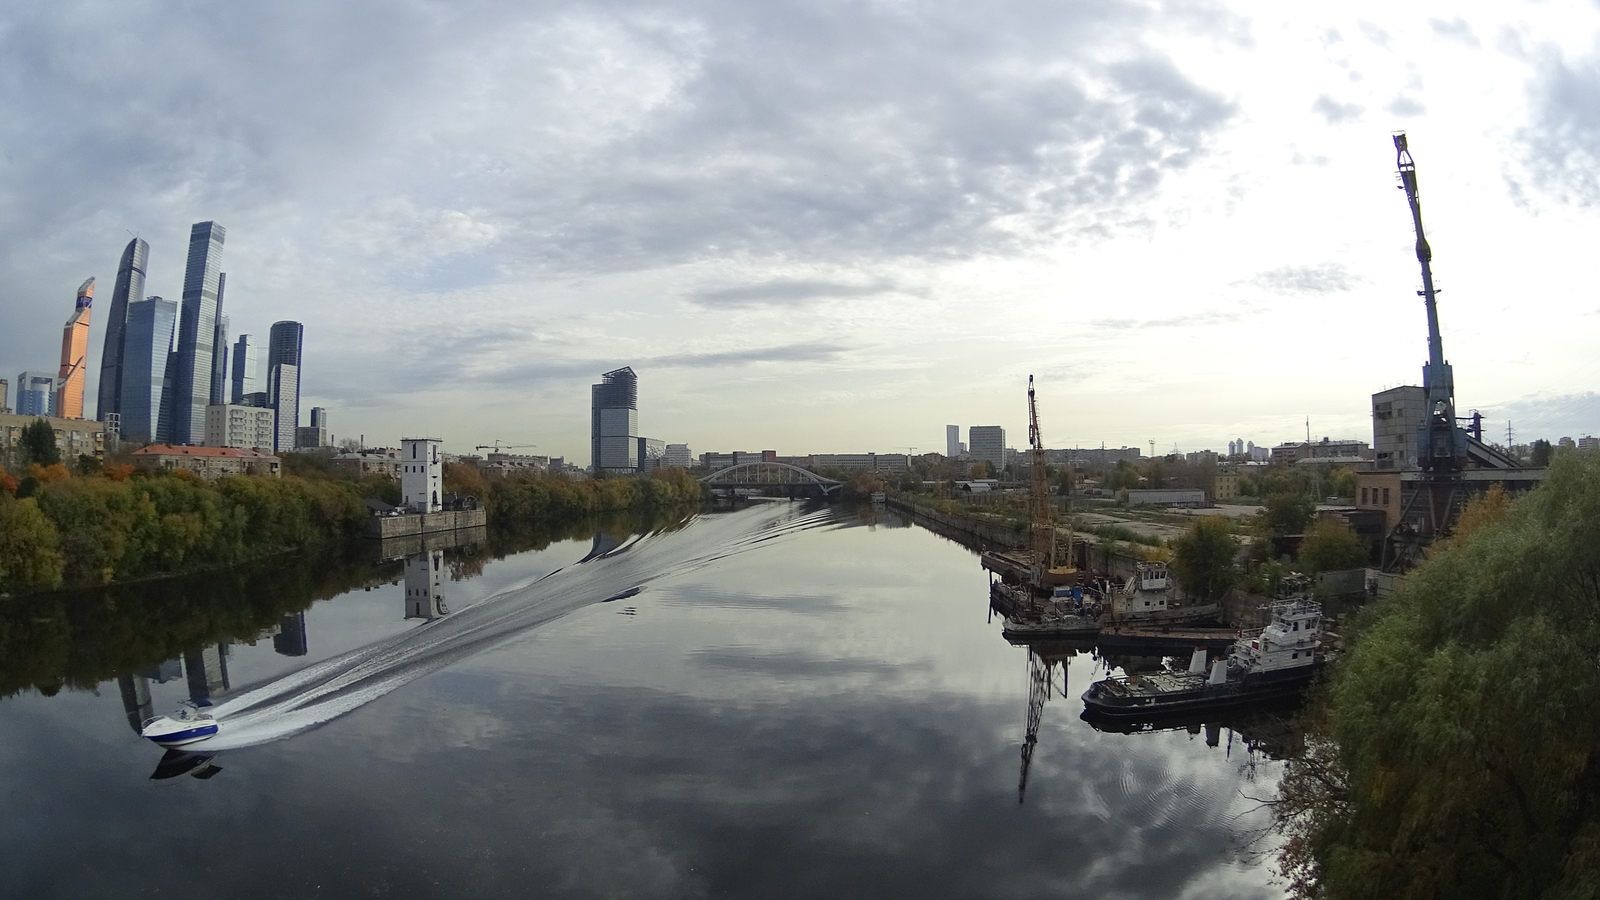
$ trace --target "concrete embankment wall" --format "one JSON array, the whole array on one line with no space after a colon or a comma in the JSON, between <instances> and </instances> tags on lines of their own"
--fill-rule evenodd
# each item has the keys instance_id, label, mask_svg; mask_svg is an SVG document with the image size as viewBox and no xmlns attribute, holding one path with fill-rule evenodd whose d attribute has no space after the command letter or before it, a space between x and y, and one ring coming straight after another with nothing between
<instances>
[{"instance_id":1,"label":"concrete embankment wall","mask_svg":"<svg viewBox=\"0 0 1600 900\"><path fill-rule=\"evenodd\" d=\"M908 500L899 496L889 496L885 502L886 506L911 515L927 523L939 526L935 531L950 532L952 537L964 536L977 545L1019 548L1027 545L1027 533L1023 530L1009 525L971 516L952 514Z\"/></svg>"},{"instance_id":2,"label":"concrete embankment wall","mask_svg":"<svg viewBox=\"0 0 1600 900\"><path fill-rule=\"evenodd\" d=\"M395 516L376 516L368 521L366 537L383 540L408 536L486 526L486 510L481 509L457 510Z\"/></svg>"}]
</instances>

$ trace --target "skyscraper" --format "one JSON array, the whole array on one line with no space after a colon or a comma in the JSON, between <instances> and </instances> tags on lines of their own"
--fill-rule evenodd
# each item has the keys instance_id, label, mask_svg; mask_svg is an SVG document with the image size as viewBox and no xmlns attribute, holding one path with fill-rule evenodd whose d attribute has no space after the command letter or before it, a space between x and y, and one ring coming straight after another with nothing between
<instances>
[{"instance_id":1,"label":"skyscraper","mask_svg":"<svg viewBox=\"0 0 1600 900\"><path fill-rule=\"evenodd\" d=\"M198 445L204 439L205 406L210 405L215 355L214 341L217 321L221 255L225 238L225 228L207 220L192 226L178 331L175 383L169 388L173 442Z\"/></svg>"},{"instance_id":2,"label":"skyscraper","mask_svg":"<svg viewBox=\"0 0 1600 900\"><path fill-rule=\"evenodd\" d=\"M62 418L83 419L83 398L87 361L87 351L95 278L91 276L78 289L73 313L64 326L60 363L57 380L56 415Z\"/></svg>"},{"instance_id":3,"label":"skyscraper","mask_svg":"<svg viewBox=\"0 0 1600 900\"><path fill-rule=\"evenodd\" d=\"M293 321L280 321L272 325L269 334L267 364L268 402L276 411L279 441L275 450L280 452L294 449L299 421L299 403L300 373L303 339L303 325Z\"/></svg>"},{"instance_id":4,"label":"skyscraper","mask_svg":"<svg viewBox=\"0 0 1600 900\"><path fill-rule=\"evenodd\" d=\"M103 422L108 421L108 415L119 413L122 388L124 336L129 304L140 300L143 295L148 249L148 243L135 236L125 249L119 266L106 326L97 399L96 418Z\"/></svg>"},{"instance_id":5,"label":"skyscraper","mask_svg":"<svg viewBox=\"0 0 1600 900\"><path fill-rule=\"evenodd\" d=\"M258 359L259 343L250 335L242 333L234 344L231 356L231 385L230 402L236 404L243 403L245 395L259 391L264 379L258 368Z\"/></svg>"},{"instance_id":6,"label":"skyscraper","mask_svg":"<svg viewBox=\"0 0 1600 900\"><path fill-rule=\"evenodd\" d=\"M993 473L997 475L1004 467L1005 443L1005 432L1002 426L970 426L969 431L969 453L974 459L986 461L990 464Z\"/></svg>"},{"instance_id":7,"label":"skyscraper","mask_svg":"<svg viewBox=\"0 0 1600 900\"><path fill-rule=\"evenodd\" d=\"M120 378L120 394L117 402L121 423L120 433L124 439L139 442L151 442L171 435L163 433L160 427L163 409L170 410L170 404L165 403L170 358L176 359L172 349L179 312L179 304L153 295L146 300L128 303L122 345L123 349Z\"/></svg>"},{"instance_id":8,"label":"skyscraper","mask_svg":"<svg viewBox=\"0 0 1600 900\"><path fill-rule=\"evenodd\" d=\"M638 448L637 377L629 366L602 374L602 383L592 386L591 466L596 476L603 472L622 473L635 471L639 468Z\"/></svg>"},{"instance_id":9,"label":"skyscraper","mask_svg":"<svg viewBox=\"0 0 1600 900\"><path fill-rule=\"evenodd\" d=\"M960 429L958 425L946 425L946 457L952 459L956 458L961 455L961 443L959 439Z\"/></svg>"},{"instance_id":10,"label":"skyscraper","mask_svg":"<svg viewBox=\"0 0 1600 900\"><path fill-rule=\"evenodd\" d=\"M18 375L16 410L17 415L26 415L48 417L55 415L57 380L55 376L39 372L25 371Z\"/></svg>"},{"instance_id":11,"label":"skyscraper","mask_svg":"<svg viewBox=\"0 0 1600 900\"><path fill-rule=\"evenodd\" d=\"M219 273L218 280L216 315L213 336L214 352L210 391L209 404L223 404L228 402L229 381L228 360L228 335L229 317L224 311L224 292L226 280L226 273Z\"/></svg>"}]
</instances>

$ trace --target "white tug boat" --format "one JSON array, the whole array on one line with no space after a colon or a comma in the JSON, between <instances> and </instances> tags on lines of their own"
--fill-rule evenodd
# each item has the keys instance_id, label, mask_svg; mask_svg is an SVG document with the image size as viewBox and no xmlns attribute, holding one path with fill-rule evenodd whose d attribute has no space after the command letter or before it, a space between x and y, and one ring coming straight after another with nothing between
<instances>
[{"instance_id":1,"label":"white tug boat","mask_svg":"<svg viewBox=\"0 0 1600 900\"><path fill-rule=\"evenodd\" d=\"M1207 651L1203 646L1195 649L1187 672L1166 672L1108 678L1095 683L1082 696L1089 714L1105 716L1146 718L1176 714L1238 708L1295 696L1320 668L1322 608L1316 601L1301 598L1274 603L1271 623L1256 636L1238 639L1225 657L1212 661L1207 674Z\"/></svg>"},{"instance_id":2,"label":"white tug boat","mask_svg":"<svg viewBox=\"0 0 1600 900\"><path fill-rule=\"evenodd\" d=\"M1164 625L1195 624L1216 621L1221 614L1220 603L1181 605L1171 599L1173 584L1166 563L1139 563L1135 575L1129 579L1122 590L1112 592L1110 604L1105 616L1109 623Z\"/></svg>"},{"instance_id":3,"label":"white tug boat","mask_svg":"<svg viewBox=\"0 0 1600 900\"><path fill-rule=\"evenodd\" d=\"M217 734L220 725L209 712L192 702L185 702L170 716L156 716L144 721L140 734L161 746L168 748L182 746L205 740Z\"/></svg>"}]
</instances>

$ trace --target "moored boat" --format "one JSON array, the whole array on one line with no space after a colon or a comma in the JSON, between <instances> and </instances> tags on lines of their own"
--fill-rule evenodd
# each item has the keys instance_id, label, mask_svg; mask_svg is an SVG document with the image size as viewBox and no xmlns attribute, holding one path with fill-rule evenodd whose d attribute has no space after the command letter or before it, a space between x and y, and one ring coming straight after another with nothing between
<instances>
[{"instance_id":1,"label":"moored boat","mask_svg":"<svg viewBox=\"0 0 1600 900\"><path fill-rule=\"evenodd\" d=\"M1211 661L1208 674L1206 647L1196 647L1187 672L1170 671L1108 678L1094 683L1082 696L1088 713L1105 716L1150 717L1246 707L1297 695L1321 666L1320 645L1322 614L1320 604L1308 599L1281 601L1273 605L1271 622L1257 636L1236 640L1226 657Z\"/></svg>"}]
</instances>

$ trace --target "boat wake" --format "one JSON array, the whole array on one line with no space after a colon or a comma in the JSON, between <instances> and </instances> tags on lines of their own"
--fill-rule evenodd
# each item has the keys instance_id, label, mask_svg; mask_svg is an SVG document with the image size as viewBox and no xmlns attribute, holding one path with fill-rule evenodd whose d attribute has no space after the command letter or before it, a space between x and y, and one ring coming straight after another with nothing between
<instances>
[{"instance_id":1,"label":"boat wake","mask_svg":"<svg viewBox=\"0 0 1600 900\"><path fill-rule=\"evenodd\" d=\"M526 586L494 596L391 638L344 653L242 692L211 709L220 726L218 735L203 742L205 752L248 747L290 737L352 711L416 679L529 632L571 612L593 604L636 595L654 583L689 573L721 560L815 528L839 527L829 510L801 514L791 504L760 505L738 513L695 517L680 529L634 536Z\"/></svg>"}]
</instances>

